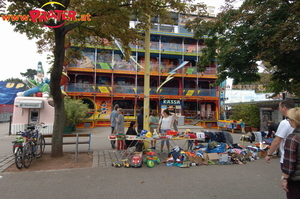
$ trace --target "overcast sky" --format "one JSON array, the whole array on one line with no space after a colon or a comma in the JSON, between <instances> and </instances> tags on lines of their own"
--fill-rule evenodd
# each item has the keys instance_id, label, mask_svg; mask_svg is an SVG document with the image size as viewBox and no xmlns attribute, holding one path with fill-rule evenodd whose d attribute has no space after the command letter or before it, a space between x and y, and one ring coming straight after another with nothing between
<instances>
[{"instance_id":1,"label":"overcast sky","mask_svg":"<svg viewBox=\"0 0 300 199\"><path fill-rule=\"evenodd\" d=\"M0 80L4 80L12 77L17 78L21 78L20 72L26 72L29 68L33 69L37 69L37 64L40 60L43 63L44 71L48 71L49 66L46 62L47 52L41 55L37 53L36 45L34 40L30 40L23 34L17 33L13 31L13 27L7 22L0 20L0 40L1 46L0 50L1 64ZM224 4L224 0L198 0L199 2L203 2L210 6L215 6L216 8L215 13L217 13L220 6Z\"/></svg>"}]
</instances>

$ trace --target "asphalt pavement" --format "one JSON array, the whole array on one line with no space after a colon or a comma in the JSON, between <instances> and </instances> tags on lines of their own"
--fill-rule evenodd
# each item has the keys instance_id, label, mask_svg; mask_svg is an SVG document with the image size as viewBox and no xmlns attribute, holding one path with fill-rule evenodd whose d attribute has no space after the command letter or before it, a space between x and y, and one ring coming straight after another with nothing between
<instances>
[{"instance_id":1,"label":"asphalt pavement","mask_svg":"<svg viewBox=\"0 0 300 199\"><path fill-rule=\"evenodd\" d=\"M8 173L2 172L7 165L13 164L12 147L11 142L15 139L15 135L8 136L8 123L0 123L0 199L28 198L41 198L45 199L62 198L66 199L70 198L74 199L89 198L134 198L150 198L190 198L213 199L217 198L228 199L254 199L258 198L265 199L281 199L285 198L285 193L280 186L280 180L281 174L279 162L279 158L271 160L269 165L262 159L242 165L219 165L195 166L188 168L181 168L174 166L167 166L164 164L156 165L152 168L149 168L144 165L140 168L115 168L110 166L112 159L120 156L119 152L110 148L110 144L106 137L110 134L110 127L100 127L93 129L77 129L75 133L92 133L91 150L93 154L93 166L90 168L43 171L33 171L29 172L24 169L18 173ZM63 152L75 152L75 146L73 145L66 145ZM240 143L241 134L236 133L232 134L235 143ZM79 146L79 152L87 152L87 145L83 144ZM184 126L179 128L198 128L193 131L206 130L199 127ZM46 146L46 153L50 153L50 146ZM177 144L180 145L185 144L182 142ZM251 143L245 143L246 146Z\"/></svg>"}]
</instances>

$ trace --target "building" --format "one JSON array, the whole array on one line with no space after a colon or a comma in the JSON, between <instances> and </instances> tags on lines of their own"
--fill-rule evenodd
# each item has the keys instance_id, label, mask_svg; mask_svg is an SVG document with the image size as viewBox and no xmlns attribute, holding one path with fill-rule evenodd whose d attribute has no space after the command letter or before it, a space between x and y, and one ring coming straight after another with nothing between
<instances>
[{"instance_id":1,"label":"building","mask_svg":"<svg viewBox=\"0 0 300 199\"><path fill-rule=\"evenodd\" d=\"M158 17L150 19L155 23L151 30L150 47L150 110L156 110L160 112L166 108L174 110L178 115L185 116L185 123L189 123L197 119L196 124L208 127L216 127L217 121L219 117L219 99L218 88L210 86L216 79L216 73L217 67L213 61L206 67L206 71L201 74L197 72L196 64L203 48L205 48L205 38L197 40L193 38L193 34L184 29L185 22L186 18L177 13L171 13L171 17L175 20L175 24L171 25L158 25L159 19ZM83 53L84 57L84 61L79 61L75 64L69 64L67 68L67 72L70 79L69 83L65 86L65 90L69 96L73 96L82 99L85 103L89 104L90 110L89 115L79 127L92 128L98 126L110 126L109 118L113 105L118 103L124 111L125 121L135 120L144 102L144 69L145 51L142 46L131 45L132 55L132 59L128 60L123 60L122 47L116 40L113 45L91 47L84 49ZM174 72L173 79L160 86L166 79L171 71ZM130 25L135 26L139 20L133 17ZM206 17L205 20L211 20L213 17Z\"/></svg>"}]
</instances>

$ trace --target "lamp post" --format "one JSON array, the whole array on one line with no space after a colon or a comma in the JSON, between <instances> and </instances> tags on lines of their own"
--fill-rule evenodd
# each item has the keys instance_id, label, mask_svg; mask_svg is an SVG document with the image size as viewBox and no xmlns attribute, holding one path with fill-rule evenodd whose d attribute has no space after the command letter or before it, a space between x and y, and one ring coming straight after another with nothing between
<instances>
[{"instance_id":1,"label":"lamp post","mask_svg":"<svg viewBox=\"0 0 300 199\"><path fill-rule=\"evenodd\" d=\"M150 90L150 17L151 16L147 15L148 19L148 24L145 31L145 58L144 77L144 112L143 125L143 129L149 131L149 112Z\"/></svg>"}]
</instances>

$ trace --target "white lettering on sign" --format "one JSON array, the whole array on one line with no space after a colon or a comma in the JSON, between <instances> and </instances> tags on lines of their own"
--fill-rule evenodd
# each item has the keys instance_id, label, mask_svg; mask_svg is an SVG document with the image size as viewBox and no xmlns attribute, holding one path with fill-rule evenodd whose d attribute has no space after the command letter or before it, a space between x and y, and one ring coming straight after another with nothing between
<instances>
[{"instance_id":1,"label":"white lettering on sign","mask_svg":"<svg viewBox=\"0 0 300 199\"><path fill-rule=\"evenodd\" d=\"M176 105L180 105L180 100L163 100L163 104L169 104Z\"/></svg>"}]
</instances>

